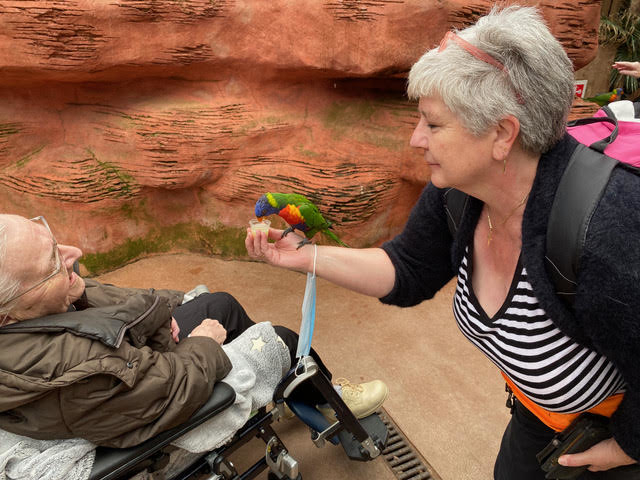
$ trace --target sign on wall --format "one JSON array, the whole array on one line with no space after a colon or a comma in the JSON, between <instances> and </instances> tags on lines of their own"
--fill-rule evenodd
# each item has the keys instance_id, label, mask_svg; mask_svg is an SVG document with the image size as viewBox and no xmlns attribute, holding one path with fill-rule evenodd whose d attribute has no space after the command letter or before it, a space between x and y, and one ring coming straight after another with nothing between
<instances>
[{"instance_id":1,"label":"sign on wall","mask_svg":"<svg viewBox=\"0 0 640 480\"><path fill-rule=\"evenodd\" d=\"M581 98L583 98L584 99L588 80L577 80L574 82L575 90L575 95Z\"/></svg>"}]
</instances>

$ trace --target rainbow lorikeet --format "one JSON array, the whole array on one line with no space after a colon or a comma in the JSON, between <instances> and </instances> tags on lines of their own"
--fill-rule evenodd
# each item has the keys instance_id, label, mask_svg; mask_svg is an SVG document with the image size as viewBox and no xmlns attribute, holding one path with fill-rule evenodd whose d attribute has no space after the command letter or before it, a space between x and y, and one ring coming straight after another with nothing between
<instances>
[{"instance_id":1,"label":"rainbow lorikeet","mask_svg":"<svg viewBox=\"0 0 640 480\"><path fill-rule=\"evenodd\" d=\"M622 88L617 88L610 92L599 94L593 97L587 98L585 100L596 103L601 106L603 106L611 102L615 101L620 100L622 96L623 90Z\"/></svg>"},{"instance_id":2,"label":"rainbow lorikeet","mask_svg":"<svg viewBox=\"0 0 640 480\"><path fill-rule=\"evenodd\" d=\"M290 193L290 194L268 192L262 195L257 201L255 207L255 215L260 221L263 217L276 214L282 218L289 226L283 233L282 237L296 229L302 231L306 238L298 244L298 248L310 242L310 239L318 232L322 232L337 243L343 246L348 246L338 238L339 237L329 230L331 223L324 218L318 209L312 202L302 195Z\"/></svg>"}]
</instances>

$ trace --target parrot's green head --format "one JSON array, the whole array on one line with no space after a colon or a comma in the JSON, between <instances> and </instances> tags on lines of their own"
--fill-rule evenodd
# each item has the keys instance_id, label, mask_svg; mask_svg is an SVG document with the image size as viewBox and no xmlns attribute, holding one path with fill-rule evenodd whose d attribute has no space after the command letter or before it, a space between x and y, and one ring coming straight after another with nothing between
<instances>
[{"instance_id":1,"label":"parrot's green head","mask_svg":"<svg viewBox=\"0 0 640 480\"><path fill-rule=\"evenodd\" d=\"M270 193L266 193L261 196L257 201L255 207L255 215L260 221L264 217L274 214L277 214L280 210L272 194Z\"/></svg>"}]
</instances>

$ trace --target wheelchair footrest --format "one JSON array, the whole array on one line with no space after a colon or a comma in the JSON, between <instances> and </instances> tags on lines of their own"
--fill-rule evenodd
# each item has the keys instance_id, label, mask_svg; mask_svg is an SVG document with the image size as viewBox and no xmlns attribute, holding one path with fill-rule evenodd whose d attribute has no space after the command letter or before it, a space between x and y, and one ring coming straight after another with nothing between
<instances>
[{"instance_id":1,"label":"wheelchair footrest","mask_svg":"<svg viewBox=\"0 0 640 480\"><path fill-rule=\"evenodd\" d=\"M360 423L381 452L386 446L388 434L388 429L376 413L359 420ZM345 430L338 432L339 441L348 457L353 460L364 461L372 460L370 454L364 447L352 434Z\"/></svg>"},{"instance_id":2,"label":"wheelchair footrest","mask_svg":"<svg viewBox=\"0 0 640 480\"><path fill-rule=\"evenodd\" d=\"M302 402L291 401L287 401L287 404L300 420L302 421L314 431L321 432L327 429L331 425L324 415L315 408ZM334 435L328 439L332 444L337 445L339 441L338 437Z\"/></svg>"}]
</instances>

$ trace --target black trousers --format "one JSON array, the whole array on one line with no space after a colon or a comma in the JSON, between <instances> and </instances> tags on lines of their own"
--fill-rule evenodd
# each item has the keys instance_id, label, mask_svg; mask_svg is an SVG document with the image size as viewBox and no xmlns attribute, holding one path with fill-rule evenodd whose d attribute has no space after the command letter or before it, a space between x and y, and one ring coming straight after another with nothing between
<instances>
[{"instance_id":1,"label":"black trousers","mask_svg":"<svg viewBox=\"0 0 640 480\"><path fill-rule=\"evenodd\" d=\"M540 467L535 455L540 451L553 439L555 432L541 421L518 401L514 399L515 407L512 413L512 417L504 433L494 468L494 480L544 480L546 474ZM599 472L584 472L577 480L640 480L640 467L636 464Z\"/></svg>"},{"instance_id":2,"label":"black trousers","mask_svg":"<svg viewBox=\"0 0 640 480\"><path fill-rule=\"evenodd\" d=\"M206 318L218 320L227 331L227 337L224 343L229 343L254 324L242 306L232 295L222 292L202 294L190 301L176 308L172 313L180 328L179 339L184 339ZM324 403L324 399L320 392L308 381L300 385L292 394L290 398L313 405ZM295 356L298 340L298 335L286 327L274 325L274 329L287 346L290 353L292 368L298 362ZM315 350L311 349L310 355L313 357L321 371L331 380L331 374Z\"/></svg>"}]
</instances>

